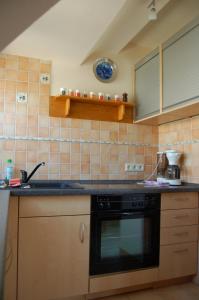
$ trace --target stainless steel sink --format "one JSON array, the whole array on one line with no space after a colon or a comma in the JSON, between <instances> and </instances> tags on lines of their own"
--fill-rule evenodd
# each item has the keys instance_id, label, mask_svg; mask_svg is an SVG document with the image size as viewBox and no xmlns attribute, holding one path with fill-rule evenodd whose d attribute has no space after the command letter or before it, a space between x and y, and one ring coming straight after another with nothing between
<instances>
[{"instance_id":1,"label":"stainless steel sink","mask_svg":"<svg viewBox=\"0 0 199 300\"><path fill-rule=\"evenodd\" d=\"M31 187L29 188L40 189L82 189L84 188L77 183L73 183L59 182L53 182L47 181L49 182L30 182L28 185Z\"/></svg>"}]
</instances>

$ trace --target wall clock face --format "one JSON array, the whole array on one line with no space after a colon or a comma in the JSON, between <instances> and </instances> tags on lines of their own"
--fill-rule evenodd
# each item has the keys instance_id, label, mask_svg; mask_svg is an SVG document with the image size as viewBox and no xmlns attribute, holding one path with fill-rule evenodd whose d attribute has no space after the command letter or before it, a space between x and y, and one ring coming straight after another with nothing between
<instances>
[{"instance_id":1,"label":"wall clock face","mask_svg":"<svg viewBox=\"0 0 199 300\"><path fill-rule=\"evenodd\" d=\"M93 66L93 70L96 77L96 78L102 82L103 82L107 83L112 81L115 79L117 72L117 65L111 60L107 58L101 58L96 60Z\"/></svg>"}]
</instances>

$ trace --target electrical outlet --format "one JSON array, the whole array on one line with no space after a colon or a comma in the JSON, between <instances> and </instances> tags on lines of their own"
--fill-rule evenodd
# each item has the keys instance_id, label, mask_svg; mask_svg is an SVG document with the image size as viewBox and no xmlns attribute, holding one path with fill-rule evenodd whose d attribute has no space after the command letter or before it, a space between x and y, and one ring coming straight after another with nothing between
<instances>
[{"instance_id":1,"label":"electrical outlet","mask_svg":"<svg viewBox=\"0 0 199 300\"><path fill-rule=\"evenodd\" d=\"M26 103L28 98L28 94L23 92L17 92L16 97L16 101L19 103Z\"/></svg>"},{"instance_id":2,"label":"electrical outlet","mask_svg":"<svg viewBox=\"0 0 199 300\"><path fill-rule=\"evenodd\" d=\"M129 163L125 163L125 171L130 172L140 172L144 171L144 165L142 164Z\"/></svg>"},{"instance_id":3,"label":"electrical outlet","mask_svg":"<svg viewBox=\"0 0 199 300\"><path fill-rule=\"evenodd\" d=\"M133 163L125 163L125 171L130 172L135 172L136 170L136 165Z\"/></svg>"},{"instance_id":4,"label":"electrical outlet","mask_svg":"<svg viewBox=\"0 0 199 300\"><path fill-rule=\"evenodd\" d=\"M40 83L43 84L49 84L50 82L50 74L46 73L42 73L41 75L40 73Z\"/></svg>"},{"instance_id":5,"label":"electrical outlet","mask_svg":"<svg viewBox=\"0 0 199 300\"><path fill-rule=\"evenodd\" d=\"M136 170L137 172L141 172L144 171L144 164L136 164Z\"/></svg>"}]
</instances>

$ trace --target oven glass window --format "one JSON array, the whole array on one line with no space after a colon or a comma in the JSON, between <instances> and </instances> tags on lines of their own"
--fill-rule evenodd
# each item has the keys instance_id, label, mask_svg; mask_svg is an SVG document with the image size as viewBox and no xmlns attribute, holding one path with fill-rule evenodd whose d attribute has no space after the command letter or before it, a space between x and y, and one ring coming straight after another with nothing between
<instances>
[{"instance_id":1,"label":"oven glass window","mask_svg":"<svg viewBox=\"0 0 199 300\"><path fill-rule=\"evenodd\" d=\"M110 259L121 257L127 257L131 256L136 257L142 257L150 253L152 249L151 226L151 218L135 218L131 219L106 220L102 220L101 227L101 260Z\"/></svg>"}]
</instances>

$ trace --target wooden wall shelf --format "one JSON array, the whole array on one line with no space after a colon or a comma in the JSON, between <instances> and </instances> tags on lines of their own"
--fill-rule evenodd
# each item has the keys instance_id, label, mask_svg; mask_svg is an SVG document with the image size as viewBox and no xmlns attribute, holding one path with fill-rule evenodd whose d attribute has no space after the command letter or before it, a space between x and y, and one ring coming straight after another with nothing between
<instances>
[{"instance_id":1,"label":"wooden wall shelf","mask_svg":"<svg viewBox=\"0 0 199 300\"><path fill-rule=\"evenodd\" d=\"M50 99L49 114L53 117L72 118L92 120L111 121L126 123L133 123L133 104L127 103L120 101L113 101L115 100L108 101L104 100L100 101L97 99L85 98L81 97L69 96L51 96Z\"/></svg>"}]
</instances>

